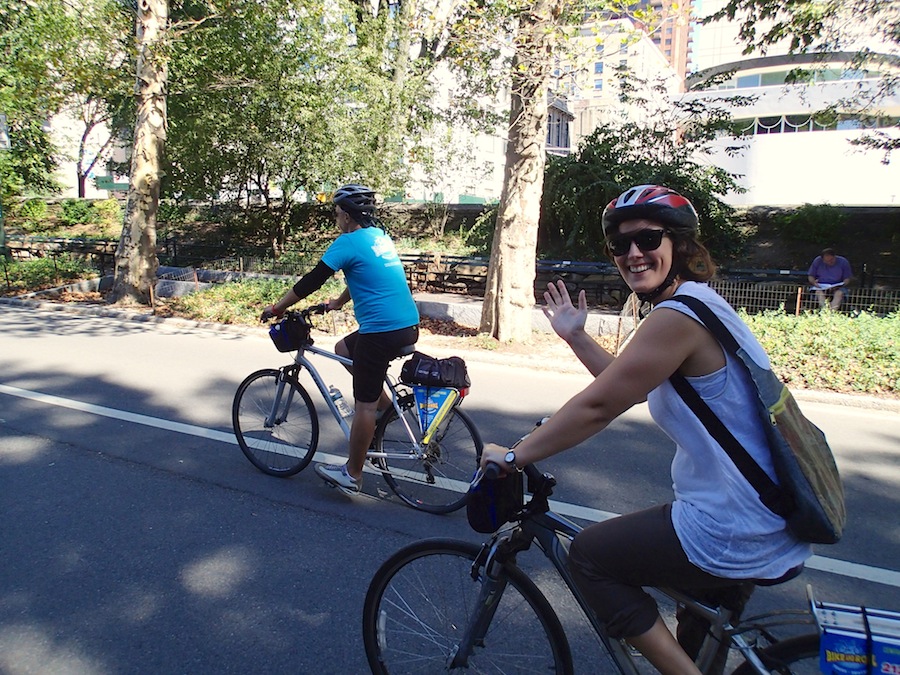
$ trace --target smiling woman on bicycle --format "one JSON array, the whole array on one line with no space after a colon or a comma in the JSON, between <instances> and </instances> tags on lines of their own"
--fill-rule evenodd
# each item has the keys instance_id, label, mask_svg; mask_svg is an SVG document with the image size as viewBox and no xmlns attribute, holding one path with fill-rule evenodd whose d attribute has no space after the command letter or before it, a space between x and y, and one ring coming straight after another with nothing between
<instances>
[{"instance_id":1,"label":"smiling woman on bicycle","mask_svg":"<svg viewBox=\"0 0 900 675\"><path fill-rule=\"evenodd\" d=\"M586 302L583 290L575 308L562 281L548 286L545 311L556 331L596 379L510 452L496 445L486 445L481 463L494 462L509 471L569 449L600 431L632 406L646 400L654 420L677 445L671 470L675 502L591 525L573 540L569 569L612 637L628 639L662 673L699 673L662 620L654 601L641 586L669 586L684 589L712 589L733 587L738 579L778 579L799 567L810 554L810 547L790 535L784 520L764 507L757 493L670 384L669 376L682 374L765 471L775 480L769 447L755 412L755 390L746 372L684 304L667 301L676 294L695 296L711 308L759 365L769 368L768 358L756 339L730 306L706 284L716 270L707 250L697 239L698 215L688 199L665 187L644 184L630 189L609 203L601 218L607 248L625 282L642 302L649 302L653 309L618 356L605 352L585 330Z\"/></svg>"},{"instance_id":2,"label":"smiling woman on bicycle","mask_svg":"<svg viewBox=\"0 0 900 675\"><path fill-rule=\"evenodd\" d=\"M263 310L260 320L264 321L283 314L289 307L317 290L339 270L343 270L347 285L339 297L326 302L326 310L338 310L351 299L359 329L339 341L335 347L336 354L353 359L353 388L355 407L349 443L349 460L344 466L322 465L316 466L316 473L325 480L349 492L360 491L366 453L373 438L378 410L388 409L390 402L382 388L390 360L399 355L402 349L417 342L419 315L407 282L404 270L392 240L375 223L375 192L367 186L348 184L334 192L335 215L341 234L329 247L316 267L297 282L279 301Z\"/></svg>"}]
</instances>

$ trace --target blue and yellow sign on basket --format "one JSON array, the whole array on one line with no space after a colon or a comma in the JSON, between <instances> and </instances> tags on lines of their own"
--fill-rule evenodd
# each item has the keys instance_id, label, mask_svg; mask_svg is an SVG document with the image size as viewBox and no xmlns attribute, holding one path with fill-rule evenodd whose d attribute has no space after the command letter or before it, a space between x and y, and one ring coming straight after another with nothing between
<instances>
[{"instance_id":1,"label":"blue and yellow sign on basket","mask_svg":"<svg viewBox=\"0 0 900 675\"><path fill-rule=\"evenodd\" d=\"M421 428L426 437L422 440L426 442L430 439L432 429L437 429L443 420L453 407L459 396L459 391L454 388L439 388L421 385L412 385Z\"/></svg>"}]
</instances>

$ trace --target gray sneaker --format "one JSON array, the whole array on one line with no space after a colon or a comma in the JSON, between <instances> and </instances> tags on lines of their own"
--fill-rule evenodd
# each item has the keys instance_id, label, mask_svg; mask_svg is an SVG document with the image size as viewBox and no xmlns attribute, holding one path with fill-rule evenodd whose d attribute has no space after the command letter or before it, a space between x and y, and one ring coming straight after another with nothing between
<instances>
[{"instance_id":1,"label":"gray sneaker","mask_svg":"<svg viewBox=\"0 0 900 675\"><path fill-rule=\"evenodd\" d=\"M328 483L343 490L346 494L359 494L362 481L355 479L347 473L346 465L341 466L337 465L320 464L315 467L315 472L324 480Z\"/></svg>"}]
</instances>

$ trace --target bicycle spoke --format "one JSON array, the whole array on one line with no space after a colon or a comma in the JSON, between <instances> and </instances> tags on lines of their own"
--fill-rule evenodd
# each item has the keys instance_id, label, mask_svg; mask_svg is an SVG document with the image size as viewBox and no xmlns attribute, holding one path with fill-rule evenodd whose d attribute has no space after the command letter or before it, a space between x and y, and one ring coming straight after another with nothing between
<instances>
[{"instance_id":1,"label":"bicycle spoke","mask_svg":"<svg viewBox=\"0 0 900 675\"><path fill-rule=\"evenodd\" d=\"M308 394L303 388L291 381L280 382L280 373L276 370L263 370L252 374L241 384L235 396L232 415L235 434L242 451L253 464L262 471L271 475L286 476L295 474L309 464L315 451L318 438L318 424L316 414ZM277 399L278 406L273 420L273 410Z\"/></svg>"},{"instance_id":2,"label":"bicycle spoke","mask_svg":"<svg viewBox=\"0 0 900 675\"><path fill-rule=\"evenodd\" d=\"M394 412L384 419L376 432L376 446L383 456L386 467L385 479L391 489L406 503L415 508L436 513L447 513L463 506L470 479L477 469L483 445L477 430L467 416L458 409L453 409L441 429L425 449L417 445L421 437L410 438L406 427ZM415 408L408 402L403 414L410 428L419 434Z\"/></svg>"},{"instance_id":3,"label":"bicycle spoke","mask_svg":"<svg viewBox=\"0 0 900 675\"><path fill-rule=\"evenodd\" d=\"M471 577L471 565L478 551L477 546L461 542L435 543L421 542L400 552L376 574L366 598L365 617L366 648L375 672L404 673L427 673L448 672L448 666L476 618L481 582ZM492 615L486 636L473 645L464 668L458 671L468 673L553 673L566 660L558 650L569 651L555 643L555 639L565 640L545 623L559 624L546 601L521 572L508 579L496 610Z\"/></svg>"}]
</instances>

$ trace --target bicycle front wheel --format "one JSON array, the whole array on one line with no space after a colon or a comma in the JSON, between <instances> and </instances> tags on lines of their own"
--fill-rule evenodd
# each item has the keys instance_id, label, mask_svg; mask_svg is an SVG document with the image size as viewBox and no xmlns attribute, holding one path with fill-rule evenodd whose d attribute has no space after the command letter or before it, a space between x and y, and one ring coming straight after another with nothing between
<instances>
[{"instance_id":1,"label":"bicycle front wheel","mask_svg":"<svg viewBox=\"0 0 900 675\"><path fill-rule=\"evenodd\" d=\"M383 475L387 484L404 503L419 510L439 514L455 511L464 505L469 484L480 462L483 446L479 433L470 418L457 407L451 411L427 447L421 447L421 453L416 453L416 444L421 442L422 434L419 426L414 398L410 396L401 400L402 420L395 410L389 410L380 421L375 433L375 450L384 453L382 468L387 468Z\"/></svg>"},{"instance_id":2,"label":"bicycle front wheel","mask_svg":"<svg viewBox=\"0 0 900 675\"><path fill-rule=\"evenodd\" d=\"M233 427L239 446L251 463L264 473L275 476L284 477L296 474L309 464L316 450L318 439L318 421L316 411L309 395L301 385L286 378L279 388L281 370L265 369L253 373L242 382L235 395L232 412Z\"/></svg>"},{"instance_id":3,"label":"bicycle front wheel","mask_svg":"<svg viewBox=\"0 0 900 675\"><path fill-rule=\"evenodd\" d=\"M820 637L818 633L812 633L789 638L776 643L759 651L758 655L767 668L769 672L784 675L811 675L820 673L819 651L820 647ZM745 662L734 671L733 675L756 675L757 671L752 664Z\"/></svg>"},{"instance_id":4,"label":"bicycle front wheel","mask_svg":"<svg viewBox=\"0 0 900 675\"><path fill-rule=\"evenodd\" d=\"M501 574L506 583L501 597L492 610L479 601L485 570L477 569L473 579L473 563L481 549L478 545L461 541L439 539L417 542L398 551L381 566L372 579L364 602L363 633L366 655L373 674L492 673L573 673L573 665L567 639L557 616L540 590L517 566L505 567ZM451 661L468 650L461 642L480 619L489 619L484 635L475 639L465 664L451 668ZM479 616L492 611L492 616Z\"/></svg>"}]
</instances>

